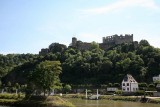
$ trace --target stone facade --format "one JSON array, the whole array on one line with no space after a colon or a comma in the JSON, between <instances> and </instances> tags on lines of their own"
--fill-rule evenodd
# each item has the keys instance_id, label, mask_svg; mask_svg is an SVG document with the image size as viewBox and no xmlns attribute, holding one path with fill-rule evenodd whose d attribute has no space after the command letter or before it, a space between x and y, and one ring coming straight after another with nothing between
<instances>
[{"instance_id":1,"label":"stone facade","mask_svg":"<svg viewBox=\"0 0 160 107\"><path fill-rule=\"evenodd\" d=\"M133 42L133 34L129 35L130 34L125 34L125 36L121 35L119 36L116 34L112 36L103 37L103 43L106 44L116 44L114 45L125 43L129 43Z\"/></svg>"},{"instance_id":2,"label":"stone facade","mask_svg":"<svg viewBox=\"0 0 160 107\"><path fill-rule=\"evenodd\" d=\"M98 43L100 48L106 51L107 50L112 47L119 44L126 43L134 43L135 47L138 46L138 42L134 41L136 42L133 42L133 34L129 35L130 34L125 34L125 36L121 35L119 36L116 34L112 36L103 37L102 39L102 43ZM72 40L71 47L74 47L81 50L87 50L91 49L92 45L91 43L88 43L77 40L77 38L73 37Z\"/></svg>"}]
</instances>

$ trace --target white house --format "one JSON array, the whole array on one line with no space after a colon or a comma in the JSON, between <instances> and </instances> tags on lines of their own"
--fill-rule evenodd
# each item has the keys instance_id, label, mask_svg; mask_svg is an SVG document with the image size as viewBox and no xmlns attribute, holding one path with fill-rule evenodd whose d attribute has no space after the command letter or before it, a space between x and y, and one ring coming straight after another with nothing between
<instances>
[{"instance_id":1,"label":"white house","mask_svg":"<svg viewBox=\"0 0 160 107\"><path fill-rule=\"evenodd\" d=\"M136 92L138 89L138 84L136 80L131 76L133 75L127 74L124 78L122 82L122 91L125 92Z\"/></svg>"},{"instance_id":2,"label":"white house","mask_svg":"<svg viewBox=\"0 0 160 107\"><path fill-rule=\"evenodd\" d=\"M158 81L160 81L160 73L158 76L154 76L153 78L153 82Z\"/></svg>"}]
</instances>

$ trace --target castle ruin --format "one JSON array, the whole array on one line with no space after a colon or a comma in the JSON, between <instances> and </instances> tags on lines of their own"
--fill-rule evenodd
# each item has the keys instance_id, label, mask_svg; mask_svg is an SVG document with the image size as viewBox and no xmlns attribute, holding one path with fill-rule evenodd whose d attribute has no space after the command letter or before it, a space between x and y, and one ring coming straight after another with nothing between
<instances>
[{"instance_id":1,"label":"castle ruin","mask_svg":"<svg viewBox=\"0 0 160 107\"><path fill-rule=\"evenodd\" d=\"M104 37L102 39L102 43L98 43L100 48L106 51L107 50L112 47L119 44L126 43L132 43L134 42L134 44L138 44L138 42L135 42L133 40L133 34L125 34L124 36L122 35L118 36L116 33L115 35ZM71 47L78 48L76 49L83 50L87 50L91 49L92 45L91 43L83 42L76 39L78 38L73 37L72 40Z\"/></svg>"},{"instance_id":2,"label":"castle ruin","mask_svg":"<svg viewBox=\"0 0 160 107\"><path fill-rule=\"evenodd\" d=\"M129 43L133 42L133 34L129 35L131 34L125 34L125 36L121 35L119 36L116 34L112 36L103 37L103 43L106 44L114 44L115 45L125 43Z\"/></svg>"},{"instance_id":3,"label":"castle ruin","mask_svg":"<svg viewBox=\"0 0 160 107\"><path fill-rule=\"evenodd\" d=\"M122 35L118 36L116 33L115 35L104 37L102 39L102 43L98 43L99 47L104 50L106 51L110 48L115 46L119 44L126 43L134 43L135 48L136 47L138 46L138 42L137 41L133 41L133 34L125 34L124 36ZM72 40L72 42L69 47L78 48L76 49L83 50L88 50L92 49L92 43L84 42L83 42L79 40L78 41L76 37L73 37ZM40 50L39 54L44 55L45 55L51 51L47 48L45 49L41 49L41 52Z\"/></svg>"}]
</instances>

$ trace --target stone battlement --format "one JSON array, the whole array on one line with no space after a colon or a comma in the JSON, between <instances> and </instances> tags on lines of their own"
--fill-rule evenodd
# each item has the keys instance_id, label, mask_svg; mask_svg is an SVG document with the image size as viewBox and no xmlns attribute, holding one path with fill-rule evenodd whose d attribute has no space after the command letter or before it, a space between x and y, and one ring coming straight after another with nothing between
<instances>
[{"instance_id":1,"label":"stone battlement","mask_svg":"<svg viewBox=\"0 0 160 107\"><path fill-rule=\"evenodd\" d=\"M125 34L125 36L121 35L119 36L116 34L112 36L103 37L103 43L110 44L110 43L115 44L128 43L133 42L133 34Z\"/></svg>"},{"instance_id":2,"label":"stone battlement","mask_svg":"<svg viewBox=\"0 0 160 107\"><path fill-rule=\"evenodd\" d=\"M100 48L104 50L107 50L112 47L119 44L126 43L132 43L133 41L133 34L125 34L124 36L122 35L118 36L116 33L115 35L104 37L102 39L102 43L98 43ZM91 43L82 42L82 41L76 39L78 38L74 37L73 36L71 46L81 50L87 50L91 48Z\"/></svg>"}]
</instances>

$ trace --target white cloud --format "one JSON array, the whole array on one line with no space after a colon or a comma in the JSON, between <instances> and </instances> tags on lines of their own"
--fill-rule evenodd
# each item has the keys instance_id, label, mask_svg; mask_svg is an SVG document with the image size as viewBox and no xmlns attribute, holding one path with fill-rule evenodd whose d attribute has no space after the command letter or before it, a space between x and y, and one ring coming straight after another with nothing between
<instances>
[{"instance_id":1,"label":"white cloud","mask_svg":"<svg viewBox=\"0 0 160 107\"><path fill-rule=\"evenodd\" d=\"M154 0L119 0L116 2L103 7L88 9L82 10L80 11L84 14L104 14L119 10L121 10L131 7L140 7L156 10L160 8L156 5L156 4Z\"/></svg>"}]
</instances>

